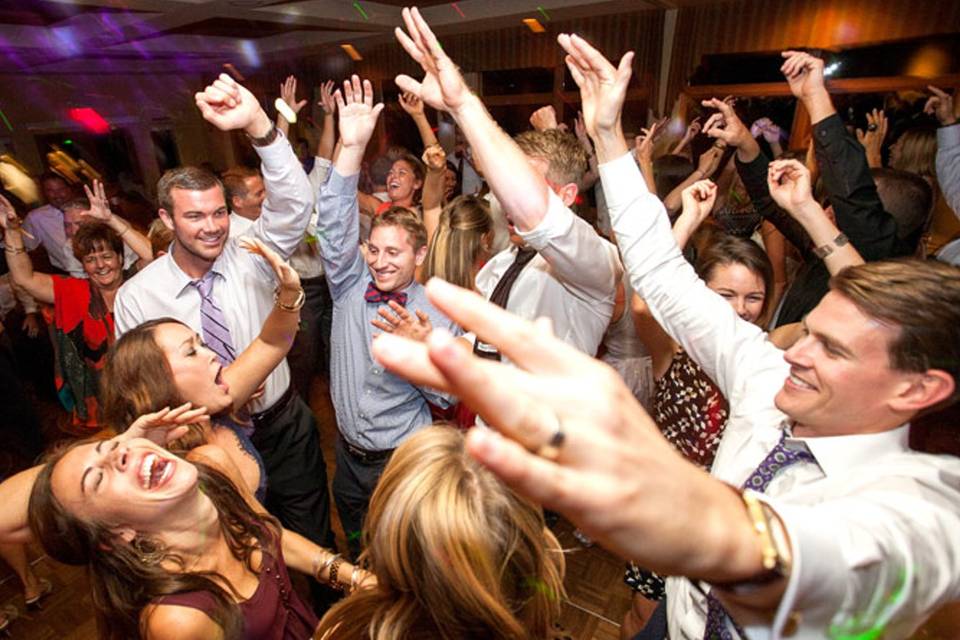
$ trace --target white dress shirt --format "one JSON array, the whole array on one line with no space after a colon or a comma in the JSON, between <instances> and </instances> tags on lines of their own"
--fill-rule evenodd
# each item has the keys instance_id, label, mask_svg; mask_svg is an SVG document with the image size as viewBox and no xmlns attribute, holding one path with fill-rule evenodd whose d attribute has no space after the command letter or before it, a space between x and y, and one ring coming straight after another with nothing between
<instances>
[{"instance_id":1,"label":"white dress shirt","mask_svg":"<svg viewBox=\"0 0 960 640\"><path fill-rule=\"evenodd\" d=\"M260 156L267 197L263 204L261 216L253 222L249 232L264 241L287 259L302 240L314 206L314 199L307 177L283 134L267 147L254 147ZM263 323L274 307L275 274L265 260L240 248L235 238L230 238L211 268L219 277L215 280L214 293L228 323L233 343L238 352L247 347L259 334ZM170 252L153 262L120 287L115 300L114 314L117 337L147 320L168 316L179 320L201 333L200 294L190 283L192 279L181 270ZM260 412L272 406L289 387L289 369L285 360L266 379L264 395L252 405L253 412Z\"/></svg>"},{"instance_id":2,"label":"white dress shirt","mask_svg":"<svg viewBox=\"0 0 960 640\"><path fill-rule=\"evenodd\" d=\"M551 318L556 336L590 355L594 355L611 319L615 303L616 288L623 271L616 247L599 236L592 227L574 213L551 191L547 214L535 229L525 232L518 232L528 246L538 251L513 284L507 306L508 311L530 320L545 316ZM476 277L477 290L489 299L498 282L515 260L517 249L512 247L497 254L486 263Z\"/></svg>"},{"instance_id":3,"label":"white dress shirt","mask_svg":"<svg viewBox=\"0 0 960 640\"><path fill-rule=\"evenodd\" d=\"M62 211L48 204L30 211L24 220L23 229L33 235L34 239L29 238L26 234L22 236L24 244L28 250L32 251L42 244L48 255L51 264L55 267L75 278L87 278L81 263L74 255L71 242L67 239L64 229L64 217ZM138 261L139 257L124 243L124 269L128 268Z\"/></svg>"},{"instance_id":4,"label":"white dress shirt","mask_svg":"<svg viewBox=\"0 0 960 640\"><path fill-rule=\"evenodd\" d=\"M795 439L787 440L808 448L818 462L789 466L769 485L764 497L778 513L788 531L793 553L793 568L772 625L741 621L750 638L782 638L788 618L799 616L799 628L793 638L866 637L871 629L884 629L884 639L906 637L943 603L960 598L960 459L920 453L908 449L908 425L878 434ZM677 248L662 203L649 192L630 154L599 167L611 218L633 286L666 332L678 341L716 383L730 403L730 415L711 473L734 486L741 486L777 443L788 423L787 417L774 406L774 398L788 374L789 366L761 329L739 318L727 302L706 287ZM702 639L706 615L706 600L687 579L671 578L666 582L670 638Z\"/></svg>"}]
</instances>

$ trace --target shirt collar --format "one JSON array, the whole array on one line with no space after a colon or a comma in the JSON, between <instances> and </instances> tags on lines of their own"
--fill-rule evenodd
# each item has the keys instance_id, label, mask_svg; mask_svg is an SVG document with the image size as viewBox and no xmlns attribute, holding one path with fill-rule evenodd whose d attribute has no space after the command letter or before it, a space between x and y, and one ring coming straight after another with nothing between
<instances>
[{"instance_id":1,"label":"shirt collar","mask_svg":"<svg viewBox=\"0 0 960 640\"><path fill-rule=\"evenodd\" d=\"M186 274L175 261L173 257L173 244L171 244L170 249L160 260L164 260L173 280L178 297L185 291L187 287L190 287L195 280ZM226 244L223 251L211 267L210 271L223 278L223 271L221 262L227 249Z\"/></svg>"},{"instance_id":2,"label":"shirt collar","mask_svg":"<svg viewBox=\"0 0 960 640\"><path fill-rule=\"evenodd\" d=\"M893 452L909 451L909 422L899 427L878 433L804 438L793 438L787 426L786 443L802 443L813 454L824 473L828 476L848 472L852 468L868 464L873 464L881 457Z\"/></svg>"}]
</instances>

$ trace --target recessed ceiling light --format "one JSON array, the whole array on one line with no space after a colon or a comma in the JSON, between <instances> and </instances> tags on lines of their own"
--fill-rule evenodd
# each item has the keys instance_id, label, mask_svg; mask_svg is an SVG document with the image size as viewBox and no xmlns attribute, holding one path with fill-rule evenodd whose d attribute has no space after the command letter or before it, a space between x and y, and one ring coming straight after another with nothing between
<instances>
[{"instance_id":1,"label":"recessed ceiling light","mask_svg":"<svg viewBox=\"0 0 960 640\"><path fill-rule=\"evenodd\" d=\"M534 33L542 33L546 31L543 25L535 18L526 18L521 21Z\"/></svg>"},{"instance_id":2,"label":"recessed ceiling light","mask_svg":"<svg viewBox=\"0 0 960 640\"><path fill-rule=\"evenodd\" d=\"M358 52L352 44L341 44L340 46L349 57L354 61L362 61L363 59L362 55Z\"/></svg>"}]
</instances>

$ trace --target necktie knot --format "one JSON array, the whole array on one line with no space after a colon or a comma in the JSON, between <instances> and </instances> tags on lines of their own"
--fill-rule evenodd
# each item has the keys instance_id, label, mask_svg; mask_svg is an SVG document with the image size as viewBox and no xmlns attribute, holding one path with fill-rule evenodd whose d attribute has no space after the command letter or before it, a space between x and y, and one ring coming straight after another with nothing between
<instances>
[{"instance_id":1,"label":"necktie knot","mask_svg":"<svg viewBox=\"0 0 960 640\"><path fill-rule=\"evenodd\" d=\"M385 304L392 300L401 306L405 306L408 299L408 294L403 291L391 291L385 292L380 290L370 281L364 295L365 301L369 303L380 304Z\"/></svg>"}]
</instances>

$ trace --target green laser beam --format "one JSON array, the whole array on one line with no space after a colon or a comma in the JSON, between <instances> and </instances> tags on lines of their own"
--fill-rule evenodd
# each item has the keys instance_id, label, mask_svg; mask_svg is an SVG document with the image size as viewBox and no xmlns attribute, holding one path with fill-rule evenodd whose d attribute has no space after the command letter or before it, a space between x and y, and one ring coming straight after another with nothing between
<instances>
[{"instance_id":1,"label":"green laser beam","mask_svg":"<svg viewBox=\"0 0 960 640\"><path fill-rule=\"evenodd\" d=\"M545 20L550 21L551 19L548 13L542 6L538 6L537 9L541 14L544 18Z\"/></svg>"},{"instance_id":2,"label":"green laser beam","mask_svg":"<svg viewBox=\"0 0 960 640\"><path fill-rule=\"evenodd\" d=\"M5 114L1 109L0 111L0 117L3 121L8 130L12 132L13 130L12 126L10 122Z\"/></svg>"},{"instance_id":3,"label":"green laser beam","mask_svg":"<svg viewBox=\"0 0 960 640\"><path fill-rule=\"evenodd\" d=\"M358 1L355 1L353 4L354 8L360 13L364 20L368 20L369 19L367 14Z\"/></svg>"}]
</instances>

